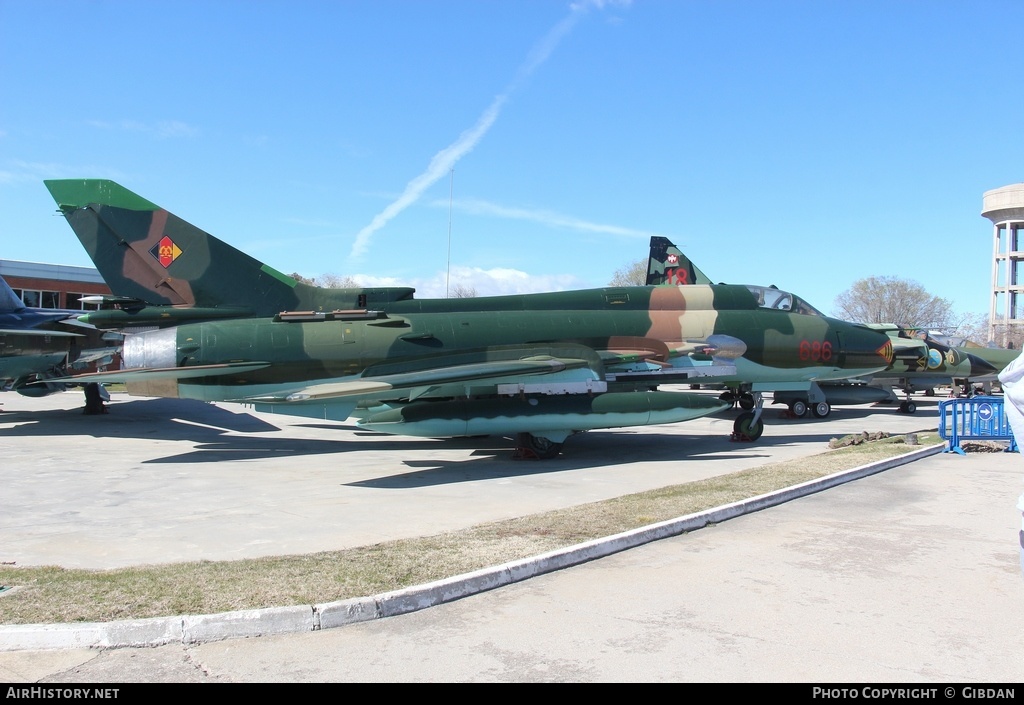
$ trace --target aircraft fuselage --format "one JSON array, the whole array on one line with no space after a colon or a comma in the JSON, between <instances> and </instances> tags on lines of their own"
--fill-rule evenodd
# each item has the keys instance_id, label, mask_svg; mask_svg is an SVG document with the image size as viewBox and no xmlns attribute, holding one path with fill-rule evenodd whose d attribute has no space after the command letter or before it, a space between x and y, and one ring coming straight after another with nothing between
<instances>
[{"instance_id":1,"label":"aircraft fuselage","mask_svg":"<svg viewBox=\"0 0 1024 705\"><path fill-rule=\"evenodd\" d=\"M417 312L380 314L353 312L286 314L275 318L230 320L192 324L130 336L125 345L124 369L183 367L261 361L268 366L243 373L182 381L180 395L208 398L202 387L248 387L262 392L275 385L301 385L314 380L349 378L365 374L391 374L443 367L452 355L471 355L473 360L494 359L487 352L515 346L573 345L606 354L589 363L595 375L603 380L610 371L635 372L648 366L666 382L672 381L665 372L692 367L692 356L685 351L688 342L723 336L741 342L743 358L757 364L782 369L815 369L830 377L832 369L871 371L886 367L884 334L830 318L759 308L745 288L697 286L606 289L461 301L463 307L477 310L439 311L446 300L424 301ZM237 397L242 391L217 393Z\"/></svg>"}]
</instances>

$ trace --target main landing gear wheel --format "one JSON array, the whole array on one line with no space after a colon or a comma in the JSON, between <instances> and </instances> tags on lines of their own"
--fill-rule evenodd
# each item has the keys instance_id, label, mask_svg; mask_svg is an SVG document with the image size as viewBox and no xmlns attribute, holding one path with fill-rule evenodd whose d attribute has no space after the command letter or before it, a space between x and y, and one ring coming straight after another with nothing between
<instances>
[{"instance_id":1,"label":"main landing gear wheel","mask_svg":"<svg viewBox=\"0 0 1024 705\"><path fill-rule=\"evenodd\" d=\"M814 417L819 418L827 418L831 412L831 406L826 402L819 402L812 405L811 410Z\"/></svg>"},{"instance_id":2,"label":"main landing gear wheel","mask_svg":"<svg viewBox=\"0 0 1024 705\"><path fill-rule=\"evenodd\" d=\"M517 436L517 446L515 456L517 458L544 459L550 459L558 456L561 451L563 443L551 441L550 439L540 436L536 436L530 433L519 433Z\"/></svg>"},{"instance_id":3,"label":"main landing gear wheel","mask_svg":"<svg viewBox=\"0 0 1024 705\"><path fill-rule=\"evenodd\" d=\"M797 418L803 418L808 413L808 407L807 403L801 400L793 400L789 406L789 410L792 415Z\"/></svg>"},{"instance_id":4,"label":"main landing gear wheel","mask_svg":"<svg viewBox=\"0 0 1024 705\"><path fill-rule=\"evenodd\" d=\"M899 407L899 412L905 414L914 414L916 411L916 404L913 402L908 400L901 403Z\"/></svg>"},{"instance_id":5,"label":"main landing gear wheel","mask_svg":"<svg viewBox=\"0 0 1024 705\"><path fill-rule=\"evenodd\" d=\"M739 404L741 408L747 411L752 410L755 405L755 400L751 394L742 394L739 398Z\"/></svg>"},{"instance_id":6,"label":"main landing gear wheel","mask_svg":"<svg viewBox=\"0 0 1024 705\"><path fill-rule=\"evenodd\" d=\"M761 437L764 429L764 425L763 420L759 418L755 421L755 412L744 412L737 417L734 423L733 440L744 440L755 441Z\"/></svg>"}]
</instances>

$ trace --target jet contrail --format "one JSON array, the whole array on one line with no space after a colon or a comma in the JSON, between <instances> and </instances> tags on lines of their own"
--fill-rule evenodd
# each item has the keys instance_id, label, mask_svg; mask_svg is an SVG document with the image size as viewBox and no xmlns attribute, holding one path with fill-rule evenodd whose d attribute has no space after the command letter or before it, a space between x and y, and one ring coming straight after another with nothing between
<instances>
[{"instance_id":1,"label":"jet contrail","mask_svg":"<svg viewBox=\"0 0 1024 705\"><path fill-rule=\"evenodd\" d=\"M357 234L350 256L356 257L365 253L368 247L370 236L403 210L418 200L424 191L449 172L455 163L475 146L497 118L501 107L507 98L507 94L502 94L495 98L474 127L462 134L453 144L439 152L433 157L425 172L410 181L399 198L388 206Z\"/></svg>"},{"instance_id":2,"label":"jet contrail","mask_svg":"<svg viewBox=\"0 0 1024 705\"><path fill-rule=\"evenodd\" d=\"M531 50L511 83L491 103L474 126L462 133L454 143L434 155L425 171L410 181L401 195L373 219L370 224L357 234L349 257L359 257L367 252L370 237L404 209L416 202L428 188L449 173L455 163L476 146L497 119L502 107L512 93L547 60L562 39L591 7L602 8L611 3L606 0L585 0L570 4L570 14L548 32ZM618 2L624 6L629 2Z\"/></svg>"},{"instance_id":3,"label":"jet contrail","mask_svg":"<svg viewBox=\"0 0 1024 705\"><path fill-rule=\"evenodd\" d=\"M580 232L592 232L647 239L663 234L612 225L595 223L545 210L533 210L503 206L476 199L457 199L453 201L437 201L430 204L435 207L453 207L461 212L497 216L502 218L523 220L542 224L549 227L573 230Z\"/></svg>"}]
</instances>

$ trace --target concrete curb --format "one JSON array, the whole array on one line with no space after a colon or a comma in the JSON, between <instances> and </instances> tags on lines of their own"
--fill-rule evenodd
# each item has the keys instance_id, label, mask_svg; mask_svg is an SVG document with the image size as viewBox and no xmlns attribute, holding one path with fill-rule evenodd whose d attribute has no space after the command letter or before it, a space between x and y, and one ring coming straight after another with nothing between
<instances>
[{"instance_id":1,"label":"concrete curb","mask_svg":"<svg viewBox=\"0 0 1024 705\"><path fill-rule=\"evenodd\" d=\"M767 494L529 558L397 591L325 604L245 610L210 615L166 617L98 623L0 625L0 651L94 648L152 647L173 643L194 644L227 639L330 629L369 620L409 613L593 560L664 538L675 536L780 504L943 452L946 444L939 444L834 474Z\"/></svg>"}]
</instances>

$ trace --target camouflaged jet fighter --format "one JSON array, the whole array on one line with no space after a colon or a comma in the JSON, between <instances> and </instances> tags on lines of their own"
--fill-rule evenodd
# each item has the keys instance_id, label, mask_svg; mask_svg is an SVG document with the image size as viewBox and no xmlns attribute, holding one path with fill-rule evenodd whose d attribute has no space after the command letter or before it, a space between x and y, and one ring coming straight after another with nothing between
<instances>
[{"instance_id":1,"label":"camouflaged jet fighter","mask_svg":"<svg viewBox=\"0 0 1024 705\"><path fill-rule=\"evenodd\" d=\"M871 324L872 328L883 330L894 339L894 346L898 346L897 340L902 340L902 345L917 353L897 356L891 368L874 375L870 383L889 386L906 392L906 400L900 403L899 410L903 413L914 413L915 407L911 392L932 392L936 386L945 385L962 388L970 395L975 384L986 385L996 381L999 373L1019 355L1019 351L994 347L986 347L965 339L955 340L950 336L931 331L887 324ZM906 339L915 341L908 346Z\"/></svg>"},{"instance_id":2,"label":"camouflaged jet fighter","mask_svg":"<svg viewBox=\"0 0 1024 705\"><path fill-rule=\"evenodd\" d=\"M843 380L814 379L802 387L794 387L785 376L781 377L771 371L753 369L738 379L721 379L728 389L720 398L748 406L752 403L747 395L761 391L773 391L773 402L788 404L791 415L803 418L809 411L817 418L827 417L833 404L895 403L899 401L893 389L899 389L907 395L897 409L902 413L915 413L916 406L911 397L914 391L929 390L939 385L974 381L989 381L1016 356L1017 351L982 348L978 346L953 346L923 332L891 324L869 324L871 328L887 334L892 342L892 363L885 369L869 375L859 375ZM647 284L652 285L675 284L688 281L710 281L705 274L670 241L662 237L651 237ZM813 310L805 301L784 302L780 305L803 311Z\"/></svg>"},{"instance_id":3,"label":"camouflaged jet fighter","mask_svg":"<svg viewBox=\"0 0 1024 705\"><path fill-rule=\"evenodd\" d=\"M17 391L25 396L40 396L63 390L65 385L43 380L66 376L68 366L84 367L90 364L109 364L119 348L121 336L113 333L104 333L77 321L78 311L27 307L4 279L0 277L0 389Z\"/></svg>"},{"instance_id":4,"label":"camouflaged jet fighter","mask_svg":"<svg viewBox=\"0 0 1024 705\"><path fill-rule=\"evenodd\" d=\"M56 324L69 318L66 312L29 309L4 280L0 277L0 381L6 389L20 388L25 381L33 381L39 376L46 376L64 367L70 353L72 340L83 336L66 328L60 329Z\"/></svg>"},{"instance_id":5,"label":"camouflaged jet fighter","mask_svg":"<svg viewBox=\"0 0 1024 705\"><path fill-rule=\"evenodd\" d=\"M959 353L968 353L983 360L996 370L991 374L973 374L967 377L953 379L954 385L961 387L970 393L973 385L980 384L985 394L991 394L991 385L999 382L998 376L1020 355L1020 350L1005 348L1000 348L993 345L983 345L965 338L955 338L951 336L934 333L929 333L928 338L940 344L952 347Z\"/></svg>"},{"instance_id":6,"label":"camouflaged jet fighter","mask_svg":"<svg viewBox=\"0 0 1024 705\"><path fill-rule=\"evenodd\" d=\"M568 436L584 430L677 422L710 414L731 406L709 395L657 389L755 366L769 367L796 380L843 378L884 368L891 362L891 343L884 333L800 310L799 298L778 290L732 285L645 286L461 299L413 299L413 289L322 289L299 284L110 181L47 181L48 188L123 307L102 317L88 313L89 322L112 327L179 324L127 336L122 371L69 378L72 383L123 381L131 394L240 402L262 411L337 420L355 419L360 427L394 434L440 437L500 434L516 436L523 452L539 458L555 456ZM764 431L759 408L736 419L734 434L754 440Z\"/></svg>"}]
</instances>

